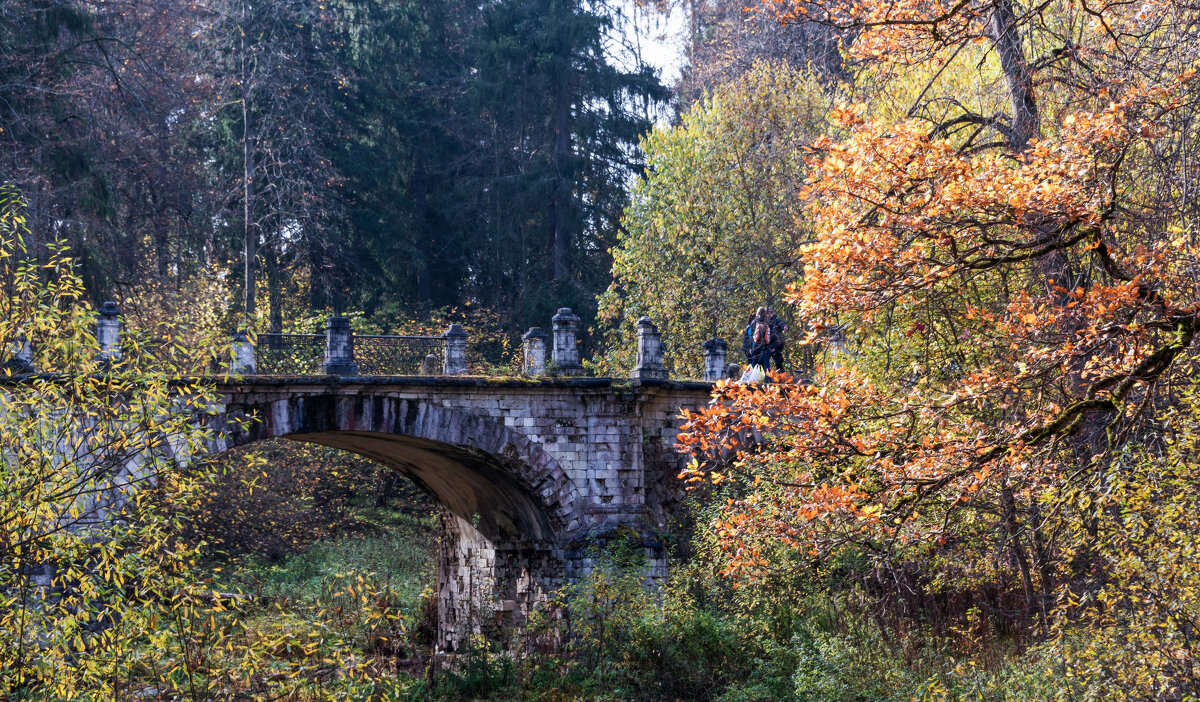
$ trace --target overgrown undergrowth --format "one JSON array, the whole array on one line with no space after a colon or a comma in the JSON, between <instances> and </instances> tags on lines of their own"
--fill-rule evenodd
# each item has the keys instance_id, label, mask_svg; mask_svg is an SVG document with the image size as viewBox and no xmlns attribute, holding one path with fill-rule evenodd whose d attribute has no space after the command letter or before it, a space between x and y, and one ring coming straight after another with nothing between
<instances>
[{"instance_id":1,"label":"overgrown undergrowth","mask_svg":"<svg viewBox=\"0 0 1200 702\"><path fill-rule=\"evenodd\" d=\"M600 565L590 577L555 594L515 641L502 644L478 635L452 659L432 656L435 521L429 504L403 490L381 485L372 468L339 462L336 476L295 482L306 492L297 500L286 477L259 486L261 505L286 505L286 510L257 516L281 521L293 513L312 523L329 522L310 535L296 528L287 549L253 549L252 529L229 523L230 538L217 535L216 542L243 546L212 555L207 596L181 606L140 649L122 699L196 700L229 699L346 700L576 700L851 701L1104 699L1104 691L1070 676L1062 663L1087 646L1082 633L1044 642L1008 628L979 595L977 606L939 604L923 608L882 599L864 577L866 562L850 557L815 569L798 564L758 583L721 577L710 538L702 535L682 545L669 581L653 591L643 586L641 552L635 543L618 543L598 555Z\"/></svg>"},{"instance_id":2,"label":"overgrown undergrowth","mask_svg":"<svg viewBox=\"0 0 1200 702\"><path fill-rule=\"evenodd\" d=\"M876 605L860 587L797 580L782 590L778 581L765 587L736 588L697 561L677 565L669 583L659 591L645 590L636 558L619 551L604 554L602 567L589 578L562 591L547 613L560 606L568 615L536 617L526 634L521 653L502 653L477 638L474 649L462 655L455 670L441 673L432 692L446 699L547 700L711 700L721 702L792 700L804 702L946 700L1022 700L1081 699L1087 692L1065 681L1055 648L1027 648L1003 637L973 638L965 632L942 636L916 622L902 632L872 614ZM558 641L554 648L538 642Z\"/></svg>"}]
</instances>

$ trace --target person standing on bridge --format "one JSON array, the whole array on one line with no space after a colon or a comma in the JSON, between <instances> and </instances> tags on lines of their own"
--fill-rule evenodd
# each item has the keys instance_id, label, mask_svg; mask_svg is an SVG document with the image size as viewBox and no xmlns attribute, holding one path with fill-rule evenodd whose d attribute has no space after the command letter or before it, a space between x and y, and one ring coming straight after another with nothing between
<instances>
[{"instance_id":1,"label":"person standing on bridge","mask_svg":"<svg viewBox=\"0 0 1200 702\"><path fill-rule=\"evenodd\" d=\"M769 351L770 329L766 314L766 308L760 307L751 315L743 335L743 351L747 358L747 366L743 374L738 382L743 384L750 383L763 382L765 375L764 365L769 362Z\"/></svg>"},{"instance_id":2,"label":"person standing on bridge","mask_svg":"<svg viewBox=\"0 0 1200 702\"><path fill-rule=\"evenodd\" d=\"M768 326L770 339L764 364L764 370L768 367L771 360L775 362L777 371L784 371L783 354L786 339L785 334L788 328L781 318L777 316L774 308L768 307L766 311L766 318Z\"/></svg>"},{"instance_id":3,"label":"person standing on bridge","mask_svg":"<svg viewBox=\"0 0 1200 702\"><path fill-rule=\"evenodd\" d=\"M754 330L757 317L757 311L750 314L747 325L742 336L742 349L747 361L747 365L753 365L755 361L754 344L753 340L754 334Z\"/></svg>"},{"instance_id":4,"label":"person standing on bridge","mask_svg":"<svg viewBox=\"0 0 1200 702\"><path fill-rule=\"evenodd\" d=\"M766 308L760 306L755 313L747 329L747 333L750 347L749 358L750 365L763 367L764 371L769 361L769 357L771 345L771 330Z\"/></svg>"}]
</instances>

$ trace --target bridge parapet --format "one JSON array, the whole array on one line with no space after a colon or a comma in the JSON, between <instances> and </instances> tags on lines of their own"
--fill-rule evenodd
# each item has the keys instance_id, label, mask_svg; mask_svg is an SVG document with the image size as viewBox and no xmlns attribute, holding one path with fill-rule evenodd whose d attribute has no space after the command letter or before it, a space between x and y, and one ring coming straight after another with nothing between
<instances>
[{"instance_id":1,"label":"bridge parapet","mask_svg":"<svg viewBox=\"0 0 1200 702\"><path fill-rule=\"evenodd\" d=\"M238 331L232 334L228 372L236 376L325 377L329 376L350 377L451 376L468 374L468 331L454 322L439 336L358 334L353 331L349 318L336 316L326 319L325 334ZM519 373L527 377L573 377L586 375L580 358L578 333L580 318L569 308L560 308L552 320L552 335L535 326L522 336L523 357ZM670 375L664 363L664 346L658 328L645 316L637 322L637 361L629 377L637 379L668 379ZM109 300L97 311L97 358L111 363L122 361L120 310ZM23 334L7 342L7 354L0 357L0 364L14 375L37 374L33 361L34 340ZM726 341L712 338L704 344L704 381L714 381L731 373L725 366Z\"/></svg>"},{"instance_id":2,"label":"bridge parapet","mask_svg":"<svg viewBox=\"0 0 1200 702\"><path fill-rule=\"evenodd\" d=\"M335 333L347 337L334 343L332 347L342 353L331 358L326 350L331 346L328 334L259 333L252 338L245 331L234 334L230 371L236 375L289 376L296 377L333 375L340 376L380 376L427 375L437 371L421 372L428 355L435 355L436 368L441 369L446 339L442 337L352 334L348 329L334 329Z\"/></svg>"},{"instance_id":3,"label":"bridge parapet","mask_svg":"<svg viewBox=\"0 0 1200 702\"><path fill-rule=\"evenodd\" d=\"M459 323L452 324L439 336L366 335L354 333L346 317L329 317L325 334L263 333L236 332L233 336L232 356L229 368L232 374L250 376L360 376L463 375L468 373L468 333ZM585 375L579 352L579 317L569 308L560 308L552 320L552 334L548 335L535 326L522 336L523 356L520 372L529 377L572 377ZM667 379L669 374L664 362L664 346L657 328L649 318L644 317L637 322L637 361L629 376L638 379ZM705 344L705 381L724 377L725 342L716 338Z\"/></svg>"}]
</instances>

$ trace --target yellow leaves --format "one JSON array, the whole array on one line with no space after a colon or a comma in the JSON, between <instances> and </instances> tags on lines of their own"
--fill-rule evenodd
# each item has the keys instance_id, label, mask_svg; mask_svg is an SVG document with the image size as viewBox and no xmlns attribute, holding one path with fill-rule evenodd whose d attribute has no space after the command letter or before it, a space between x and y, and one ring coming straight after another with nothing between
<instances>
[{"instance_id":1,"label":"yellow leaves","mask_svg":"<svg viewBox=\"0 0 1200 702\"><path fill-rule=\"evenodd\" d=\"M33 603L24 599L16 610L0 606L0 689L9 687L12 658L21 648L5 645L12 641L39 641L40 674L53 678L57 699L79 699L76 690L92 685L103 691L121 658L129 653L130 638L112 630L90 633L94 621L113 618L130 631L151 632L163 621L192 614L195 600L175 594L190 587L196 551L173 540L177 524L170 506L195 498L196 476L172 470L172 460L161 450L168 435L181 445L202 446L212 433L196 424L190 412L215 400L209 387L171 383L185 373L178 364L142 353L138 329L129 330L130 350L124 363L101 367L95 359L94 310L80 299L82 285L64 248L53 245L45 281L34 266L0 269L6 283L0 306L6 315L0 326L31 331L38 345L38 369L60 375L5 387L0 407L0 486L23 486L17 490L0 488L0 594L25 590L24 576L31 564L57 563L53 584L66 588L44 616L11 619L6 615ZM96 539L89 522L109 510L124 510L130 518ZM25 246L0 216L0 260ZM109 657L80 657L80 651L105 647ZM141 490L154 481L155 492Z\"/></svg>"}]
</instances>

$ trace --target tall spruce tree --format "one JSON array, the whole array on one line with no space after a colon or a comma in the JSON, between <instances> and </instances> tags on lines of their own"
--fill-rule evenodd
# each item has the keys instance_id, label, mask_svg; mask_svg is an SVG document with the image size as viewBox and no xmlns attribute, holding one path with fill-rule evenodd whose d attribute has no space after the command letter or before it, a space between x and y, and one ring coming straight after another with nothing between
<instances>
[{"instance_id":1,"label":"tall spruce tree","mask_svg":"<svg viewBox=\"0 0 1200 702\"><path fill-rule=\"evenodd\" d=\"M453 0L430 0L421 3L349 0L340 6L340 61L354 77L352 89L338 95L348 137L330 154L336 169L345 179L346 217L339 226L344 244L338 256L327 256L313 267L324 274L321 283L368 311L381 304L442 306L459 302L466 250L480 244L463 237L468 228L455 197L456 182L469 167L470 149L465 140L462 96L470 73L466 56L468 32L474 17L471 5Z\"/></svg>"},{"instance_id":2,"label":"tall spruce tree","mask_svg":"<svg viewBox=\"0 0 1200 702\"><path fill-rule=\"evenodd\" d=\"M357 78L343 110L354 134L333 157L337 169L347 177L346 257L331 265L338 281L354 280L350 300L368 308L384 302L440 306L470 301L513 312L514 325L539 322L562 303L591 310L596 293L606 285L610 249L633 175L641 168L636 142L649 128L646 105L667 99L667 92L647 65L628 70L614 66L604 50L614 28L605 4L585 5L574 0L504 0L479 6L455 0L423 2L345 2L345 63Z\"/></svg>"},{"instance_id":3,"label":"tall spruce tree","mask_svg":"<svg viewBox=\"0 0 1200 702\"><path fill-rule=\"evenodd\" d=\"M460 186L467 191L475 222L488 245L472 252L470 281L475 295L514 310L517 316L539 321L559 304L570 304L590 314L596 293L604 287L621 209L626 204L631 177L642 168L636 140L650 128L646 104L666 100L668 93L645 63L628 70L614 66L604 50L613 30L611 8L605 3L584 3L573 0L501 0L486 6L476 35L473 89L468 97L477 120L480 166Z\"/></svg>"}]
</instances>

